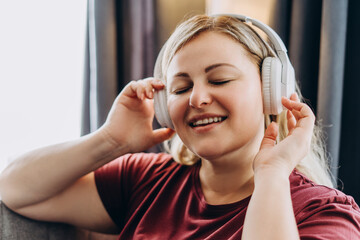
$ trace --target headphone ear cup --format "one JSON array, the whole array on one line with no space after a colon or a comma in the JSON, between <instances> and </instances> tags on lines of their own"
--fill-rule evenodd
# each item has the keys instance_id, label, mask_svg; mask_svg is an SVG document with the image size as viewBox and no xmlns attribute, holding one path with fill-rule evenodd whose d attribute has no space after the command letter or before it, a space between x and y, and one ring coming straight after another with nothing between
<instances>
[{"instance_id":1,"label":"headphone ear cup","mask_svg":"<svg viewBox=\"0 0 360 240\"><path fill-rule=\"evenodd\" d=\"M155 115L158 122L162 127L166 127L174 129L168 110L167 105L167 99L166 90L164 87L164 89L157 91L154 92L154 105Z\"/></svg>"},{"instance_id":2,"label":"headphone ear cup","mask_svg":"<svg viewBox=\"0 0 360 240\"><path fill-rule=\"evenodd\" d=\"M154 104L155 116L157 120L161 127L166 127L174 129L174 127L169 114L168 112L167 103L167 97L166 88L165 86L162 90L156 91L154 93ZM161 67L162 65L162 59L164 54L165 48L165 44L161 49L156 60L154 68L154 76L156 79L163 80L163 76Z\"/></svg>"},{"instance_id":3,"label":"headphone ear cup","mask_svg":"<svg viewBox=\"0 0 360 240\"><path fill-rule=\"evenodd\" d=\"M281 101L281 83L282 65L279 59L275 57L267 57L263 60L262 67L262 87L263 93L264 113L271 115L276 115L282 112L283 109Z\"/></svg>"}]
</instances>

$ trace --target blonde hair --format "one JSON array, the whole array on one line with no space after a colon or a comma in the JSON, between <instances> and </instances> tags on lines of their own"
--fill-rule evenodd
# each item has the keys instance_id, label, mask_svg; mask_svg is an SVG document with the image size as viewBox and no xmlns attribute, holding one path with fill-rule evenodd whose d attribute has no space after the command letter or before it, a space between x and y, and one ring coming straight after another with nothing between
<instances>
[{"instance_id":1,"label":"blonde hair","mask_svg":"<svg viewBox=\"0 0 360 240\"><path fill-rule=\"evenodd\" d=\"M210 31L222 33L230 37L240 43L244 48L254 63L258 65L260 73L262 65L263 59L269 56L273 56L268 44L260 37L258 33L245 23L235 18L227 16L219 16L215 17L203 15L197 15L185 21L178 26L165 44L158 58L155 70L155 75L163 80L166 86L166 74L168 67L174 56L182 47L203 32ZM326 153L323 141L321 128L315 124L312 140L311 149L307 155L296 167L297 170L305 175L316 183L332 187L332 183L329 172ZM168 151L178 163L186 165L193 165L201 159L188 149L176 134L171 140L165 143L165 147ZM279 132L278 141L282 141L288 134L286 114L286 110L275 117L279 127ZM265 115L265 128L269 125L273 116ZM296 90L302 102L302 96L297 85Z\"/></svg>"}]
</instances>

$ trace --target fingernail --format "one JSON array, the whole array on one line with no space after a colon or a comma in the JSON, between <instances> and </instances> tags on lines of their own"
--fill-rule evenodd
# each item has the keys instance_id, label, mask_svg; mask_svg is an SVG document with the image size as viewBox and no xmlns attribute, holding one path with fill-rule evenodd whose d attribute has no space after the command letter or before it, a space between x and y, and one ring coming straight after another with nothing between
<instances>
[{"instance_id":1,"label":"fingernail","mask_svg":"<svg viewBox=\"0 0 360 240\"><path fill-rule=\"evenodd\" d=\"M160 79L156 79L156 84L163 84L163 83Z\"/></svg>"}]
</instances>

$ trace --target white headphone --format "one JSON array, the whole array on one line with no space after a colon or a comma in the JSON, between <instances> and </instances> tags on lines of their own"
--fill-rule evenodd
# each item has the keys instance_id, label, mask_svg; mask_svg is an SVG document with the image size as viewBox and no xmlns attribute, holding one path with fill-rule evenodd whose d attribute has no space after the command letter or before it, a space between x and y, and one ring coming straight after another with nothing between
<instances>
[{"instance_id":1,"label":"white headphone","mask_svg":"<svg viewBox=\"0 0 360 240\"><path fill-rule=\"evenodd\" d=\"M230 14L221 14L213 16L227 16L236 18L246 23L250 23L265 32L274 46L275 52L272 49L265 41L263 41L268 47L275 57L267 57L263 60L262 67L262 88L263 92L264 114L276 115L282 112L283 108L281 101L282 96L290 97L290 96L295 90L295 76L294 69L288 57L286 48L281 39L275 31L265 24L257 20L242 15ZM167 103L167 93L165 88L159 91L155 91L154 96L154 103L155 115L159 123L163 127L168 127L174 129L174 127L168 112ZM160 52L156 61L154 71L154 77L162 80L161 69L161 64L164 47L163 47Z\"/></svg>"}]
</instances>

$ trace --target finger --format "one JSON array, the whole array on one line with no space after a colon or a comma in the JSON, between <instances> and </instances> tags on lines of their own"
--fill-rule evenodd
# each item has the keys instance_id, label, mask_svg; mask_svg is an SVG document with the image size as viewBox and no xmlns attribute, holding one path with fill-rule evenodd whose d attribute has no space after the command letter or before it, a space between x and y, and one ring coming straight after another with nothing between
<instances>
[{"instance_id":1,"label":"finger","mask_svg":"<svg viewBox=\"0 0 360 240\"><path fill-rule=\"evenodd\" d=\"M264 149L272 147L276 144L276 140L278 133L278 125L274 122L272 122L265 131L264 137L261 143L260 148L260 149Z\"/></svg>"},{"instance_id":2,"label":"finger","mask_svg":"<svg viewBox=\"0 0 360 240\"><path fill-rule=\"evenodd\" d=\"M133 80L127 84L124 88L122 92L123 94L128 96L131 97L136 97L137 82L134 80Z\"/></svg>"},{"instance_id":3,"label":"finger","mask_svg":"<svg viewBox=\"0 0 360 240\"><path fill-rule=\"evenodd\" d=\"M292 111L292 110L296 110L302 113L303 114L308 115L313 112L311 110L305 103L298 102L285 97L282 97L282 104L288 109Z\"/></svg>"},{"instance_id":4,"label":"finger","mask_svg":"<svg viewBox=\"0 0 360 240\"><path fill-rule=\"evenodd\" d=\"M310 144L311 140L312 133L315 121L315 117L312 111L309 106L304 103L298 102L293 101L289 99L283 98L282 101L283 105L290 110L296 119L296 124L291 133L292 139L298 143L294 145L299 147L300 150L301 146L308 148L309 144ZM289 138L290 140L290 135Z\"/></svg>"},{"instance_id":5,"label":"finger","mask_svg":"<svg viewBox=\"0 0 360 240\"><path fill-rule=\"evenodd\" d=\"M282 99L282 103L288 110L292 111L293 114L297 120L300 120L306 118L310 120L308 121L314 121L315 119L315 117L312 111L309 106L304 103L298 102L293 101L284 97Z\"/></svg>"},{"instance_id":6,"label":"finger","mask_svg":"<svg viewBox=\"0 0 360 240\"><path fill-rule=\"evenodd\" d=\"M141 82L139 81L132 80L129 84L129 88L125 87L125 93L129 93L127 95L131 97L136 97L142 100L143 100L143 94L144 96L141 86ZM128 88L129 90L130 91L126 91Z\"/></svg>"},{"instance_id":7,"label":"finger","mask_svg":"<svg viewBox=\"0 0 360 240\"><path fill-rule=\"evenodd\" d=\"M162 129L157 129L153 131L154 135L154 140L153 138L154 144L157 144L169 139L174 135L175 131L169 128L160 128Z\"/></svg>"},{"instance_id":8,"label":"finger","mask_svg":"<svg viewBox=\"0 0 360 240\"><path fill-rule=\"evenodd\" d=\"M130 97L133 98L137 97L139 99L144 100L146 96L148 98L153 98L153 91L162 89L166 86L161 82L163 81L153 78L147 78L145 79L136 81L134 80L129 83L122 91L120 95L125 95Z\"/></svg>"},{"instance_id":9,"label":"finger","mask_svg":"<svg viewBox=\"0 0 360 240\"><path fill-rule=\"evenodd\" d=\"M138 80L136 85L136 89L137 97L142 100L144 100L146 96L146 82L142 80Z\"/></svg>"},{"instance_id":10,"label":"finger","mask_svg":"<svg viewBox=\"0 0 360 240\"><path fill-rule=\"evenodd\" d=\"M145 94L147 98L148 98L152 99L153 97L153 87L151 81L152 80L145 80L141 83L143 83L144 91Z\"/></svg>"},{"instance_id":11,"label":"finger","mask_svg":"<svg viewBox=\"0 0 360 240\"><path fill-rule=\"evenodd\" d=\"M147 82L146 83L151 85L153 89L159 90L165 87L164 83L159 79L154 78L152 77L148 77L150 78L146 78L142 80L139 81Z\"/></svg>"},{"instance_id":12,"label":"finger","mask_svg":"<svg viewBox=\"0 0 360 240\"><path fill-rule=\"evenodd\" d=\"M298 102L300 102L299 98L297 93L292 93L290 97L290 100Z\"/></svg>"},{"instance_id":13,"label":"finger","mask_svg":"<svg viewBox=\"0 0 360 240\"><path fill-rule=\"evenodd\" d=\"M164 88L165 86L163 82L159 79L153 78L151 82L152 85L155 90L160 90Z\"/></svg>"},{"instance_id":14,"label":"finger","mask_svg":"<svg viewBox=\"0 0 360 240\"><path fill-rule=\"evenodd\" d=\"M300 120L301 117L302 119L302 116L300 112L296 110L292 110L291 112L294 117L296 120L296 121Z\"/></svg>"},{"instance_id":15,"label":"finger","mask_svg":"<svg viewBox=\"0 0 360 240\"><path fill-rule=\"evenodd\" d=\"M154 78L148 78L141 80L137 81L138 93L137 95L143 100L146 98L144 97L151 99L153 98L153 93L155 90L159 90L164 88L164 84L161 81Z\"/></svg>"},{"instance_id":16,"label":"finger","mask_svg":"<svg viewBox=\"0 0 360 240\"><path fill-rule=\"evenodd\" d=\"M293 93L292 95L291 93L290 100L297 102L300 102L300 100L297 93ZM300 117L300 113L298 111L294 110L291 112L292 114L295 118L297 121Z\"/></svg>"},{"instance_id":17,"label":"finger","mask_svg":"<svg viewBox=\"0 0 360 240\"><path fill-rule=\"evenodd\" d=\"M152 92L152 87L150 83L150 82L149 78L148 80L138 80L136 85L136 89L137 97L142 100L145 100L145 98L152 98L152 95L149 93Z\"/></svg>"},{"instance_id":18,"label":"finger","mask_svg":"<svg viewBox=\"0 0 360 240\"><path fill-rule=\"evenodd\" d=\"M297 120L295 118L292 112L288 110L287 113L287 124L289 132L290 135L292 131L295 128Z\"/></svg>"},{"instance_id":19,"label":"finger","mask_svg":"<svg viewBox=\"0 0 360 240\"><path fill-rule=\"evenodd\" d=\"M151 99L153 98L154 91L156 90L160 90L164 88L165 86L162 81L154 78L148 78L144 80L146 87L146 88L145 92L147 97Z\"/></svg>"}]
</instances>

